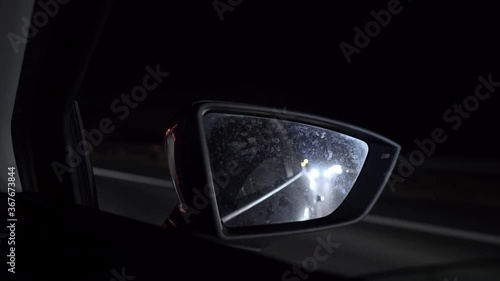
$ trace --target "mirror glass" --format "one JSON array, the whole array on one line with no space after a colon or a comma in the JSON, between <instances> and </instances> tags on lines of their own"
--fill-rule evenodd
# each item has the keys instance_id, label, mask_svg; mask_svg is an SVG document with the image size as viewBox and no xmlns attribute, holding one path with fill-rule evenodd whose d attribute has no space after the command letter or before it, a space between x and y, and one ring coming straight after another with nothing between
<instances>
[{"instance_id":1,"label":"mirror glass","mask_svg":"<svg viewBox=\"0 0 500 281\"><path fill-rule=\"evenodd\" d=\"M235 227L286 223L309 220L324 217L335 211L350 192L364 164L368 151L368 146L365 142L347 135L319 127L280 119L230 114L208 113L202 118L207 144L216 199L222 222L226 227Z\"/></svg>"}]
</instances>

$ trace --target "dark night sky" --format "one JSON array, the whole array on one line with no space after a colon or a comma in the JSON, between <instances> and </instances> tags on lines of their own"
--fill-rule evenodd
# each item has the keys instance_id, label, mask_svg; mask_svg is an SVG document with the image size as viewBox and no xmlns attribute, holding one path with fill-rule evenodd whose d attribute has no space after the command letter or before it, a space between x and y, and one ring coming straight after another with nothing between
<instances>
[{"instance_id":1,"label":"dark night sky","mask_svg":"<svg viewBox=\"0 0 500 281\"><path fill-rule=\"evenodd\" d=\"M258 1L243 0L232 12L226 12L222 23L210 1L171 1L146 1L136 2L116 1L88 72L80 96L86 127L93 128L102 117L115 117L118 128L107 140L161 141L170 117L181 108L199 99L211 99L235 101L303 111L354 124L382 134L402 144L405 152L414 149L413 140L430 137L432 129L442 126L449 135L449 140L438 148L438 154L449 155L471 154L490 157L496 144L494 137L497 126L500 88L488 99L454 132L441 116L445 111L474 93L478 75L493 74L493 80L500 81L500 34L498 30L498 10L478 3L437 3L433 1L400 1L403 11L392 16L389 24L358 54L352 55L352 62L348 64L339 46L342 41L353 45L354 27L364 28L366 23L373 20L370 10L387 9L388 1L337 1L327 4L322 2ZM110 109L112 101L141 83L145 66L158 64L172 74L134 110L126 120L119 121Z\"/></svg>"}]
</instances>

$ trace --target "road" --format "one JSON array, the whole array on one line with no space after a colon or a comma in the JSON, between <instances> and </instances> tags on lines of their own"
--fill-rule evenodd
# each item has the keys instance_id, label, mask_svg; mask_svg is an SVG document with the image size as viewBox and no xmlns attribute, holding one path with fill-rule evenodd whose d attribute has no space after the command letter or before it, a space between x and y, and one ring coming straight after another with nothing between
<instances>
[{"instance_id":1,"label":"road","mask_svg":"<svg viewBox=\"0 0 500 281\"><path fill-rule=\"evenodd\" d=\"M329 235L331 240L341 244L326 261L319 263L319 270L350 276L367 275L408 268L416 268L474 261L496 258L500 259L500 226L482 214L491 210L484 206L477 208L473 206L461 205L451 200L424 200L416 196L417 200L395 196L390 191L384 193L370 214L362 221L357 224L325 231L285 237L281 238L260 253L290 262L301 263L305 258L313 256L318 237L326 240ZM178 202L163 164L146 164L134 167L125 163L110 163L101 159L97 163L103 166L94 168L100 208L105 211L154 224L161 224Z\"/></svg>"}]
</instances>

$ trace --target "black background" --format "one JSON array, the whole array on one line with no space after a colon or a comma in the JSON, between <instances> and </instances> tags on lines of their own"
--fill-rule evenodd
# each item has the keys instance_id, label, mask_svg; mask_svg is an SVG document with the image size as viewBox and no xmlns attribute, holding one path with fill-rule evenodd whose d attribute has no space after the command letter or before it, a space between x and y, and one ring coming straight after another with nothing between
<instances>
[{"instance_id":1,"label":"black background","mask_svg":"<svg viewBox=\"0 0 500 281\"><path fill-rule=\"evenodd\" d=\"M85 123L89 129L98 127L98 121L105 117L112 117L118 127L107 139L119 141L160 141L173 114L194 101L202 99L228 100L302 111L354 124L382 134L402 144L404 154L415 149L414 140L428 138L435 127L442 127L450 137L436 149L436 155L492 157L497 154L495 134L500 89L488 99L454 132L441 116L445 111L474 93L478 76L493 75L493 80L500 81L499 58L498 11L490 5L473 2L401 1L402 12L392 16L391 21L360 53L352 55L352 62L348 64L339 46L342 41L352 45L356 26L362 28L373 19L369 11L387 9L387 1L343 1L327 2L255 1L246 0L225 14L222 23L211 1L172 1L115 2L80 93ZM162 70L172 74L121 122L110 108L112 101L141 83L146 72L144 67L159 64Z\"/></svg>"}]
</instances>

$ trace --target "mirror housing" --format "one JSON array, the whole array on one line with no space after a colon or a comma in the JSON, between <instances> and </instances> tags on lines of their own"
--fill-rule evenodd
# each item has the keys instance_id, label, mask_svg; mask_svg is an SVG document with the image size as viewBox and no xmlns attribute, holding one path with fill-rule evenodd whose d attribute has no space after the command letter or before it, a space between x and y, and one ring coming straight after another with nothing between
<instances>
[{"instance_id":1,"label":"mirror housing","mask_svg":"<svg viewBox=\"0 0 500 281\"><path fill-rule=\"evenodd\" d=\"M265 107L223 102L197 102L167 130L165 137L165 147L170 174L180 203L170 220L173 225L178 227L182 225L196 233L213 235L226 240L245 239L316 231L346 225L359 221L369 212L381 193L396 163L400 149L399 145L377 134L345 123L306 114L288 111L282 111ZM226 118L235 124L231 131L239 134L240 122L256 121L272 124L272 128L280 127L285 134L281 135L271 132L276 143L284 139L286 135L297 135L289 128L300 127L299 133L313 128L314 133L331 134L332 144L336 137L348 141L343 150L358 147L356 154L363 159L357 167L356 174L347 180L343 177L345 195L325 213L305 219L288 218L274 222L270 219L259 222L250 218L263 213L250 213L250 209L273 196L277 196L285 188L289 189L288 196L310 191L314 186L306 186L295 183L295 187L286 187L303 176L304 182L311 174L311 170L306 170L309 160L303 154L291 159L292 167L298 167L296 159L301 159L302 171L298 168L284 176L272 181L275 186L265 185L266 190L259 191L246 199L241 199L241 190L236 196L228 197L220 192L226 187L229 189L241 186L246 196L245 182L257 165L243 166L232 160L238 158L229 145L216 152L225 157L215 172L211 161L216 155L207 133L216 124L222 122ZM355 161L343 159L344 162L331 162L323 172L327 176L343 173L342 166L351 167ZM234 197L244 203L235 202L231 213L221 207L221 202L231 203ZM232 219L246 211L246 221L233 223L228 223L228 218ZM274 153L277 147L273 146L271 150L272 159L281 159L283 154ZM227 130L222 132L216 142L224 142L224 135L230 136ZM303 208L302 203L293 203L290 208ZM207 123L207 116L218 118ZM271 207L280 208L275 203L267 202ZM249 140L260 142L259 135ZM334 147L342 147L340 142L336 142ZM296 138L290 143L293 148ZM333 189L340 185L332 184ZM312 169L313 175L319 173ZM326 198L334 197L339 195L331 195Z\"/></svg>"}]
</instances>

